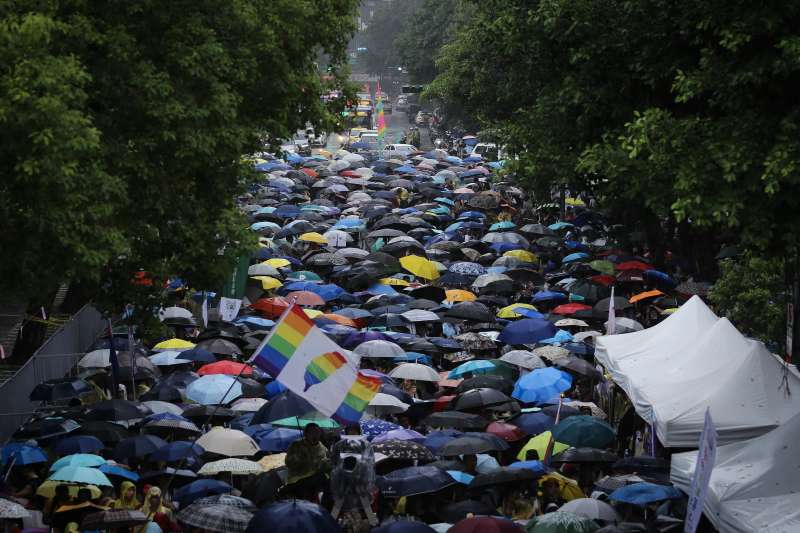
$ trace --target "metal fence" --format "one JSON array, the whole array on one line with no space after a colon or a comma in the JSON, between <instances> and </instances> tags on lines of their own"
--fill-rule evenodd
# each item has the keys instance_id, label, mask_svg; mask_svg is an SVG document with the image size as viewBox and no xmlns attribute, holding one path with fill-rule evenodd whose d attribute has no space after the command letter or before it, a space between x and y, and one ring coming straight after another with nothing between
<instances>
[{"instance_id":1,"label":"metal fence","mask_svg":"<svg viewBox=\"0 0 800 533\"><path fill-rule=\"evenodd\" d=\"M29 396L35 386L45 380L63 377L70 373L79 359L103 329L104 322L100 313L88 304L81 309L40 347L28 361L7 381L0 388L0 442L6 442L17 428L27 421L41 402L30 401Z\"/></svg>"}]
</instances>

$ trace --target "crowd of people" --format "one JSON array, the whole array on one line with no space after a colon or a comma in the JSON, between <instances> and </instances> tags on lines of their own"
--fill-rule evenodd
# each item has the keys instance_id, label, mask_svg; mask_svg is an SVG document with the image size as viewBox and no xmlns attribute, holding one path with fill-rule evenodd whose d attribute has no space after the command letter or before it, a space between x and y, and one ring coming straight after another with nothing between
<instances>
[{"instance_id":1,"label":"crowd of people","mask_svg":"<svg viewBox=\"0 0 800 533\"><path fill-rule=\"evenodd\" d=\"M248 271L250 278L242 302L188 289L180 280L166 286L160 318L171 335L159 340L126 333L102 336L78 363L75 375L36 386L42 408L2 449L5 477L0 516L18 530L94 531L116 529L150 533L195 530L255 533L259 531L474 531L591 532L682 530L686 496L669 484L669 465L651 432L593 358L597 336L637 331L661 321L693 294L703 294L707 285L674 278L675 264L654 265L648 251L609 233L610 223L582 197L566 197L566 208L534 205L517 184L498 175L502 165L471 157L463 160L436 150L401 160L374 160L343 151L325 156L256 159L253 164L263 177L239 202L261 240ZM317 327L360 360L361 371L382 381L359 423L341 427L249 360L281 315L291 306L300 306Z\"/></svg>"}]
</instances>

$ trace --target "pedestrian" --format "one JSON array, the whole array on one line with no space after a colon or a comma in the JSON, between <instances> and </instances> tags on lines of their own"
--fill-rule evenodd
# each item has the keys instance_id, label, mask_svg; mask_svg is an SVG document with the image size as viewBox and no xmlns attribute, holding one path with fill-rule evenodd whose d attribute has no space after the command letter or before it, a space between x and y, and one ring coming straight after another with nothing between
<instances>
[{"instance_id":1,"label":"pedestrian","mask_svg":"<svg viewBox=\"0 0 800 533\"><path fill-rule=\"evenodd\" d=\"M303 429L303 438L293 442L287 450L286 463L288 470L287 484L284 488L284 492L305 499L315 502L319 502L319 494L326 486L326 474L330 471L331 467L328 450L321 441L322 431L318 424L310 423Z\"/></svg>"}]
</instances>

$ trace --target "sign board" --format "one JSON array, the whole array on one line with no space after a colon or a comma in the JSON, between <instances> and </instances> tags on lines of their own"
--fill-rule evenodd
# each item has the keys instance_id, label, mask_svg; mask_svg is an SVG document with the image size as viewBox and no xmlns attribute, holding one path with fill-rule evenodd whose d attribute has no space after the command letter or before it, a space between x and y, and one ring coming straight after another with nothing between
<instances>
[{"instance_id":1,"label":"sign board","mask_svg":"<svg viewBox=\"0 0 800 533\"><path fill-rule=\"evenodd\" d=\"M244 296L246 286L250 259L248 255L241 255L238 259L232 271L225 282L222 291L222 295L229 298L240 299Z\"/></svg>"},{"instance_id":2,"label":"sign board","mask_svg":"<svg viewBox=\"0 0 800 533\"><path fill-rule=\"evenodd\" d=\"M705 421L703 430L701 434L695 470L691 486L684 527L684 533L694 533L702 515L708 487L715 461L717 441L717 434L708 408L705 414Z\"/></svg>"}]
</instances>

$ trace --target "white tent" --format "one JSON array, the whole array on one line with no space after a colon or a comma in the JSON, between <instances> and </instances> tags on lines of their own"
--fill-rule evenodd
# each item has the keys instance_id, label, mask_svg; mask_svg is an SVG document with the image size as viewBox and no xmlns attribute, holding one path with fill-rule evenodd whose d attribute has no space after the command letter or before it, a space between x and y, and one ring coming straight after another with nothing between
<instances>
[{"instance_id":1,"label":"white tent","mask_svg":"<svg viewBox=\"0 0 800 533\"><path fill-rule=\"evenodd\" d=\"M596 357L610 371L615 382L627 393L639 415L654 427L661 443L668 447L696 447L702 430L706 406L710 408L719 436L720 445L758 436L774 428L800 412L800 380L791 372L785 372L787 380L782 386L784 371L783 363L769 352L762 343L742 336L727 319L717 317L699 298L695 297L658 325L643 331L596 338Z\"/></svg>"},{"instance_id":2,"label":"white tent","mask_svg":"<svg viewBox=\"0 0 800 533\"><path fill-rule=\"evenodd\" d=\"M759 437L717 448L715 466L712 472L704 508L705 513L719 531L734 532L754 532L786 533L800 531L800 435L800 414L768 433ZM673 455L671 463L671 479L674 484L686 492L690 490L698 452L687 452Z\"/></svg>"}]
</instances>

